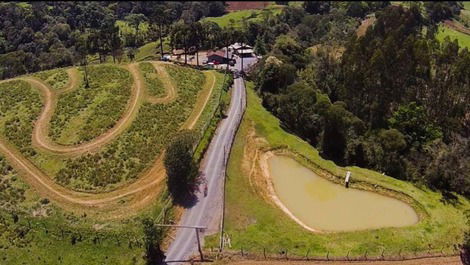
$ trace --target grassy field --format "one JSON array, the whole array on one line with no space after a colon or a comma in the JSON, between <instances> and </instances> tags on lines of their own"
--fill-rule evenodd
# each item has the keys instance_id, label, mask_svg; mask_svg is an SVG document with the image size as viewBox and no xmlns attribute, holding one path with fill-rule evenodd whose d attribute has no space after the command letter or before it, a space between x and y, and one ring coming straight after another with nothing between
<instances>
[{"instance_id":1,"label":"grassy field","mask_svg":"<svg viewBox=\"0 0 470 265\"><path fill-rule=\"evenodd\" d=\"M140 63L139 66L141 72L144 77L147 91L148 91L149 95L156 97L159 97L165 94L165 89L162 82L158 78L158 74L156 70L152 64L148 62L143 62L145 63Z\"/></svg>"},{"instance_id":2,"label":"grassy field","mask_svg":"<svg viewBox=\"0 0 470 265\"><path fill-rule=\"evenodd\" d=\"M448 35L451 40L458 40L459 46L462 48L466 47L470 50L470 35L468 35L450 28L442 25L440 25L436 37L441 43Z\"/></svg>"},{"instance_id":3,"label":"grassy field","mask_svg":"<svg viewBox=\"0 0 470 265\"><path fill-rule=\"evenodd\" d=\"M267 17L271 15L277 15L281 13L283 6L275 5L271 5L266 8L261 10L242 10L228 13L220 17L207 17L202 20L205 21L211 21L217 23L221 27L227 27L233 25L233 27L238 28L242 27L244 22L258 22L262 21L264 17Z\"/></svg>"},{"instance_id":4,"label":"grassy field","mask_svg":"<svg viewBox=\"0 0 470 265\"><path fill-rule=\"evenodd\" d=\"M157 222L162 222L162 209L166 202L166 196L155 202L151 207L135 217L122 221L98 221L80 214L67 213L56 207L46 199L40 197L22 181L20 177L8 164L2 156L0 156L0 264L97 264L146 264L141 256L144 252L141 220L145 217L151 218ZM173 220L171 209L167 214L166 220Z\"/></svg>"},{"instance_id":5,"label":"grassy field","mask_svg":"<svg viewBox=\"0 0 470 265\"><path fill-rule=\"evenodd\" d=\"M68 80L68 76L64 68L58 68L60 69L55 69L39 72L32 75L44 81L54 89L58 90L62 88L67 84Z\"/></svg>"},{"instance_id":6,"label":"grassy field","mask_svg":"<svg viewBox=\"0 0 470 265\"><path fill-rule=\"evenodd\" d=\"M226 248L227 251L239 251L242 247L245 252L262 254L265 247L268 254L278 254L282 250L287 250L290 255L304 256L308 250L311 256L325 256L328 252L330 257L337 256L361 256L367 251L368 256L380 256L383 250L385 256L398 256L399 251L403 255L412 255L416 252L425 252L429 250L447 253L453 252L453 244L460 243L463 237L462 232L467 228L464 212L470 208L469 202L461 197L456 205L444 203L441 194L398 180L383 175L373 171L356 167L339 167L332 162L321 158L317 150L301 139L282 130L278 120L262 107L260 100L252 89L253 84L248 82L248 108L237 136L230 156L226 189L226 208L225 231L230 237L232 248ZM243 157L247 136L253 125L257 136L264 138L270 148L286 148L307 158L312 168L318 167L340 177L344 176L347 170L351 171L355 181L402 192L418 202L414 207L420 208L419 212L424 213L423 218L418 224L403 228L386 228L374 230L325 234L314 234L302 228L271 202L267 202L251 184L243 167ZM218 247L218 235L206 238L206 247Z\"/></svg>"}]
</instances>

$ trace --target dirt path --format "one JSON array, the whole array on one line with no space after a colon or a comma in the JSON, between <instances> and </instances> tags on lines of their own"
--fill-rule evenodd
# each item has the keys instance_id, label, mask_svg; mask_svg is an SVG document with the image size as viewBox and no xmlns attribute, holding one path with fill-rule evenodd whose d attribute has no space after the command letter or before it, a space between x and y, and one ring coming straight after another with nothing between
<instances>
[{"instance_id":1,"label":"dirt path","mask_svg":"<svg viewBox=\"0 0 470 265\"><path fill-rule=\"evenodd\" d=\"M75 156L80 155L86 152L93 152L112 140L129 126L136 115L140 106L140 102L143 94L142 88L143 84L142 78L135 64L131 64L127 68L133 76L134 83L129 101L125 110L122 116L110 130L90 141L82 144L70 146L57 144L49 138L49 133L50 121L55 110L57 103L58 96L61 92L56 93L50 89L44 83L32 78L22 78L27 81L40 90L45 102L43 110L35 124L32 137L33 141L33 145L43 151L56 154ZM77 84L77 82L72 81L70 86L64 89L65 92L72 90ZM71 80L77 79L73 72L67 72L73 76Z\"/></svg>"},{"instance_id":2,"label":"dirt path","mask_svg":"<svg viewBox=\"0 0 470 265\"><path fill-rule=\"evenodd\" d=\"M177 92L176 87L170 76L168 74L161 63L154 62L150 62L156 70L158 74L159 78L162 82L164 86L167 93L164 97L159 98L151 96L147 96L147 101L153 104L164 103L168 103L173 101L177 96Z\"/></svg>"},{"instance_id":3,"label":"dirt path","mask_svg":"<svg viewBox=\"0 0 470 265\"><path fill-rule=\"evenodd\" d=\"M458 22L450 20L445 20L444 23L444 25L450 28L460 32L464 34L470 35L470 29L465 27L465 26Z\"/></svg>"},{"instance_id":4,"label":"dirt path","mask_svg":"<svg viewBox=\"0 0 470 265\"><path fill-rule=\"evenodd\" d=\"M139 210L152 203L160 193L163 186L161 183L165 178L165 170L163 164L163 154L158 157L150 168L143 172L141 176L135 181L116 190L97 194L73 191L62 186L56 183L48 176L4 140L0 138L0 153L4 154L13 167L21 173L21 175L41 196L49 198L66 210L93 215L101 219L109 219L126 217L134 214ZM198 97L197 103L202 100L205 104L196 104L194 109L188 119L182 127L191 129L199 118L208 101L212 92L215 81L215 75L214 80L206 79L203 90ZM51 90L41 82L32 78L25 78L25 80L38 87L45 97L49 97L49 101L46 101L45 109L47 110L47 103L51 107L53 98ZM134 64L130 69L136 77L135 80L141 81L140 74ZM74 81L71 81L70 87L75 86ZM63 91L67 91L66 87Z\"/></svg>"},{"instance_id":5,"label":"dirt path","mask_svg":"<svg viewBox=\"0 0 470 265\"><path fill-rule=\"evenodd\" d=\"M183 127L187 127L189 129L193 129L195 125L202 113L210 98L212 94L213 88L215 86L216 78L213 72L204 72L204 73L206 77L206 81L204 85L203 90L198 94L198 98L196 102L194 110L197 110L192 112L190 117L188 119L183 126Z\"/></svg>"},{"instance_id":6,"label":"dirt path","mask_svg":"<svg viewBox=\"0 0 470 265\"><path fill-rule=\"evenodd\" d=\"M233 265L281 265L285 264L300 265L349 265L353 264L360 265L358 264L371 265L462 265L462 262L460 261L460 257L456 256L451 257L444 257L426 258L410 260L390 261L326 261L248 261L228 262L224 264Z\"/></svg>"}]
</instances>

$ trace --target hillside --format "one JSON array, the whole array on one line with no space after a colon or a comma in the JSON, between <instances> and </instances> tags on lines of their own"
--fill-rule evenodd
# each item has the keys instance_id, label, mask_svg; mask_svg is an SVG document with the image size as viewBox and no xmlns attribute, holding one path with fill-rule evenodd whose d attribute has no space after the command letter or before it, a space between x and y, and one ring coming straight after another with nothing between
<instances>
[{"instance_id":1,"label":"hillside","mask_svg":"<svg viewBox=\"0 0 470 265\"><path fill-rule=\"evenodd\" d=\"M165 175L161 155L176 132L182 129L194 129L200 140L218 107L222 84L222 74L212 71L204 72L171 64L151 61L126 65L107 64L88 66L89 89L84 84L84 68L78 67L56 69L2 81L0 85L0 153L1 179L0 202L4 211L0 212L0 219L7 232L0 235L0 246L5 246L9 240L16 240L15 244L2 250L2 258L10 264L16 264L27 247L31 252L26 262L39 259L49 264L58 259L67 264L76 259L82 260L87 259L90 264L100 264L109 257L116 264L127 264L132 260L140 264L141 260L138 256L142 250L141 221L143 217L162 218L162 206L167 213L165 218L172 218L164 181ZM23 236L19 236L13 231L30 226ZM124 251L117 249L120 243L129 247ZM56 235L48 238L47 234Z\"/></svg>"}]
</instances>

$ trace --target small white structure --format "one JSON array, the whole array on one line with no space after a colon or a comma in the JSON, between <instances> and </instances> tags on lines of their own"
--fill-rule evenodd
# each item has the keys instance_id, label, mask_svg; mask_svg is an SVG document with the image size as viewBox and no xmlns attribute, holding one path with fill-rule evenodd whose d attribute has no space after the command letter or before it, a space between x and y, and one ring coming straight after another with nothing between
<instances>
[{"instance_id":1,"label":"small white structure","mask_svg":"<svg viewBox=\"0 0 470 265\"><path fill-rule=\"evenodd\" d=\"M345 179L345 187L348 188L349 186L349 184L351 173L350 171L347 171Z\"/></svg>"}]
</instances>

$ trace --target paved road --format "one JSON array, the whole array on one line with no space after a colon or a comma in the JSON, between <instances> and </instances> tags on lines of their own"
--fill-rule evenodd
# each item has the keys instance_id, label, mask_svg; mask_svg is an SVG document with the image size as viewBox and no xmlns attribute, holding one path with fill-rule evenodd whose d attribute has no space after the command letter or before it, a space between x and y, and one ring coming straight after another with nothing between
<instances>
[{"instance_id":1,"label":"paved road","mask_svg":"<svg viewBox=\"0 0 470 265\"><path fill-rule=\"evenodd\" d=\"M181 219L179 225L188 226L198 226L207 227L208 229L200 234L201 239L205 235L217 232L219 227L222 213L223 193L223 187L225 175L225 171L224 166L227 160L236 131L241 121L243 111L246 106L246 93L244 83L241 78L236 78L234 84L230 107L226 118L222 121L215 134L206 153L201 166L201 172L204 174L208 184L208 189L207 196L204 197L204 192L198 193L198 202L191 208L186 210ZM175 239L170 246L166 254L166 262L170 264L181 264L192 256L197 254L197 244L196 233L194 229L187 229L183 228L178 230Z\"/></svg>"}]
</instances>

